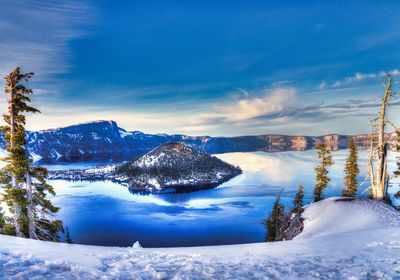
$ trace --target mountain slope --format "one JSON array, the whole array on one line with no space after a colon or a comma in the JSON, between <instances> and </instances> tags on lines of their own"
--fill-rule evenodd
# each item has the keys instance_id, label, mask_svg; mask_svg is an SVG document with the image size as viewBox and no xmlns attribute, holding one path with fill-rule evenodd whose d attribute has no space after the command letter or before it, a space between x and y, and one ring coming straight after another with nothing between
<instances>
[{"instance_id":1,"label":"mountain slope","mask_svg":"<svg viewBox=\"0 0 400 280\"><path fill-rule=\"evenodd\" d=\"M119 248L62 244L24 239L0 235L0 278L9 279L119 279L297 279L397 279L400 275L400 213L382 203L368 200L359 200L347 202L338 202L333 198L309 205L303 215L306 220L304 232L307 236L298 236L295 240L283 242L201 247L145 249L138 246L131 248ZM311 224L318 225L322 221L330 221L324 225L325 235L318 235L320 229ZM355 225L352 213L357 213ZM342 218L337 221L333 219L340 216ZM339 233L336 228L342 229ZM378 225L373 223L378 220Z\"/></svg>"}]
</instances>

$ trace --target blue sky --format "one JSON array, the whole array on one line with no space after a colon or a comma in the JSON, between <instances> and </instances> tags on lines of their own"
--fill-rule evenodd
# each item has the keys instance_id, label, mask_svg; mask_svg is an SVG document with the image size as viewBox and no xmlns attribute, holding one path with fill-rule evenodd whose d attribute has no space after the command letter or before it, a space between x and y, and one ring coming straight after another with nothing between
<instances>
[{"instance_id":1,"label":"blue sky","mask_svg":"<svg viewBox=\"0 0 400 280\"><path fill-rule=\"evenodd\" d=\"M369 131L369 121L378 110L377 103L383 90L380 80L383 72L390 72L396 82L400 79L400 20L400 1L330 1L221 1L55 1L49 4L42 1L20 1L2 0L0 14L0 74L4 75L17 65L36 74L31 84L35 91L34 104L41 109L42 114L31 118L28 123L29 129L41 129L100 119L114 119L125 129L156 133L182 133L194 135L235 135L277 133L290 134L362 133ZM398 119L400 110L396 102L389 111L394 122ZM4 94L1 101L6 108Z\"/></svg>"}]
</instances>

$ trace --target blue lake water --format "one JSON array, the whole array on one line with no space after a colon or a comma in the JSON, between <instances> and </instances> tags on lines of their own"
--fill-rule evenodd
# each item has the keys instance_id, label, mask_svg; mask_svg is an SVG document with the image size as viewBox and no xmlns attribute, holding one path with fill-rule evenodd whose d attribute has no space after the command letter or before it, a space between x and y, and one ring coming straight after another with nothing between
<instances>
[{"instance_id":1,"label":"blue lake water","mask_svg":"<svg viewBox=\"0 0 400 280\"><path fill-rule=\"evenodd\" d=\"M214 189L185 194L140 195L131 193L128 188L109 182L70 182L59 180L50 181L58 195L51 200L62 209L58 216L69 229L74 243L98 245L121 246L130 246L138 240L143 247L190 246L232 244L256 242L263 242L265 235L265 230L261 222L267 215L271 209L277 193L283 188L282 201L289 208L299 183L304 184L306 200L311 201L314 181L314 168L317 163L316 152L311 150L306 152L254 153L231 153L216 155L222 159L243 168L243 174ZM324 192L325 196L340 195L343 177L343 168L348 150L333 152L335 164L330 170L331 183L329 189ZM368 182L362 183L365 179L365 170L366 152L360 152L359 157L360 171L360 193L368 187ZM49 169L86 168L100 163L75 163L73 164L59 164L47 165ZM395 169L395 153L390 153L389 169Z\"/></svg>"}]
</instances>

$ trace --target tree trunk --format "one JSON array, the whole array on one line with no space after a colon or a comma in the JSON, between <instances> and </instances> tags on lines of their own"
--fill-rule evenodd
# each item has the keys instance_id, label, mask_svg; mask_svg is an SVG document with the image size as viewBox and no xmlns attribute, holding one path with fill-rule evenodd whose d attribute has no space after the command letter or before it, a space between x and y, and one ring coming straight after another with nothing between
<instances>
[{"instance_id":1,"label":"tree trunk","mask_svg":"<svg viewBox=\"0 0 400 280\"><path fill-rule=\"evenodd\" d=\"M379 200L383 200L384 198L387 173L386 172L386 146L384 142L384 138L386 119L385 114L386 116L386 108L388 103L388 99L390 94L390 90L392 82L391 78L388 74L387 77L388 81L385 87L385 92L382 101L381 108L379 113L378 134L377 152L377 156L376 185L371 186L372 190L372 194L373 198Z\"/></svg>"},{"instance_id":2,"label":"tree trunk","mask_svg":"<svg viewBox=\"0 0 400 280\"><path fill-rule=\"evenodd\" d=\"M34 217L33 200L33 196L31 178L30 176L28 172L28 174L26 174L26 181L27 201L27 206L28 222L28 226L29 238L32 239L36 239L34 223Z\"/></svg>"},{"instance_id":3,"label":"tree trunk","mask_svg":"<svg viewBox=\"0 0 400 280\"><path fill-rule=\"evenodd\" d=\"M13 81L13 77L10 77L10 97L9 104L10 126L10 148L12 149L14 146L15 124L14 103L14 98L15 86ZM14 210L14 225L17 238L18 237L23 237L23 233L22 235L20 220L22 211L20 205L17 204L19 203L13 202ZM19 185L14 174L11 174L11 182L12 188L19 188Z\"/></svg>"}]
</instances>

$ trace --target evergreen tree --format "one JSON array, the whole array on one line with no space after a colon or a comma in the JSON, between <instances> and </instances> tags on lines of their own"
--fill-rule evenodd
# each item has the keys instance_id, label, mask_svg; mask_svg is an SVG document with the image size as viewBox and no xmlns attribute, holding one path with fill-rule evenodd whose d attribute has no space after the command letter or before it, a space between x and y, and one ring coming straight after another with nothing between
<instances>
[{"instance_id":1,"label":"evergreen tree","mask_svg":"<svg viewBox=\"0 0 400 280\"><path fill-rule=\"evenodd\" d=\"M398 129L396 132L396 141L397 139L396 147L396 151L399 152L400 152L400 132ZM399 176L400 174L400 159L398 156L396 159L397 170L393 172L395 176ZM399 191L393 196L397 199L399 199L400 197L400 191Z\"/></svg>"},{"instance_id":2,"label":"evergreen tree","mask_svg":"<svg viewBox=\"0 0 400 280\"><path fill-rule=\"evenodd\" d=\"M69 229L70 228L66 227L66 243L72 244L73 243L71 238L70 235Z\"/></svg>"},{"instance_id":3,"label":"evergreen tree","mask_svg":"<svg viewBox=\"0 0 400 280\"><path fill-rule=\"evenodd\" d=\"M43 240L60 241L59 231L63 232L62 221L53 219L54 214L58 213L59 208L54 206L47 197L46 199L47 194L55 195L55 192L52 186L47 183L46 180L48 173L47 169L39 166L35 166L31 168L27 178L27 188L31 190L31 201L28 205L28 208L31 208L30 221L32 226L32 230L29 234L30 238Z\"/></svg>"},{"instance_id":4,"label":"evergreen tree","mask_svg":"<svg viewBox=\"0 0 400 280\"><path fill-rule=\"evenodd\" d=\"M347 158L344 170L345 174L344 183L346 187L346 189L342 191L342 195L345 196L351 197L355 197L357 193L357 188L358 184L357 177L359 173L359 168L357 162L358 157L357 153L357 149L353 138L350 138L349 144L349 148L350 150L348 158Z\"/></svg>"},{"instance_id":5,"label":"evergreen tree","mask_svg":"<svg viewBox=\"0 0 400 280\"><path fill-rule=\"evenodd\" d=\"M38 113L40 111L28 105L31 101L28 96L33 93L31 89L26 88L23 82L28 82L34 73L22 73L19 67L18 67L5 77L6 83L5 93L8 95L8 111L3 116L6 125L0 128L4 135L7 145L8 156L3 159L7 163L0 173L1 182L6 187L3 196L3 200L8 206L12 216L3 227L6 234L12 234L21 237L28 237L37 239L52 240L58 240L57 232L62 229L62 225L60 221L53 221L48 218L59 210L46 198L46 192L54 194L53 189L46 182L47 170L40 167L31 168L26 144L25 117L25 113Z\"/></svg>"},{"instance_id":6,"label":"evergreen tree","mask_svg":"<svg viewBox=\"0 0 400 280\"><path fill-rule=\"evenodd\" d=\"M281 217L284 213L284 206L280 203L280 199L281 191L277 196L274 204L273 209L267 219L263 221L263 223L266 229L266 235L265 242L270 242L275 241L277 236L280 224Z\"/></svg>"},{"instance_id":7,"label":"evergreen tree","mask_svg":"<svg viewBox=\"0 0 400 280\"><path fill-rule=\"evenodd\" d=\"M3 211L1 207L0 208L0 234L4 234L4 228L6 223Z\"/></svg>"},{"instance_id":8,"label":"evergreen tree","mask_svg":"<svg viewBox=\"0 0 400 280\"><path fill-rule=\"evenodd\" d=\"M7 164L3 169L1 174L2 182L5 186L5 191L3 197L4 200L13 214L12 225L15 235L21 237L26 236L27 220L26 202L25 175L30 170L26 156L25 146L26 142L25 135L25 117L23 114L29 112L35 113L37 110L25 104L30 101L27 95L32 94L32 90L25 87L22 82L27 81L32 77L33 73L28 73L24 74L20 72L20 68L17 68L5 77L6 85L5 92L8 96L8 111L3 116L6 126L2 126L1 130L7 143L7 150L9 155L3 159Z\"/></svg>"},{"instance_id":9,"label":"evergreen tree","mask_svg":"<svg viewBox=\"0 0 400 280\"><path fill-rule=\"evenodd\" d=\"M294 207L293 212L298 213L300 213L304 204L303 200L304 198L303 188L302 184L299 184L297 193L296 194L295 198L293 202Z\"/></svg>"},{"instance_id":10,"label":"evergreen tree","mask_svg":"<svg viewBox=\"0 0 400 280\"><path fill-rule=\"evenodd\" d=\"M323 199L322 194L324 190L328 187L328 183L330 182L330 178L328 176L329 171L328 173L327 167L333 165L333 162L330 150L326 144L322 144L315 145L314 149L318 150L318 157L320 160L320 164L315 168L316 176L316 182L314 188L314 201L319 201Z\"/></svg>"}]
</instances>

